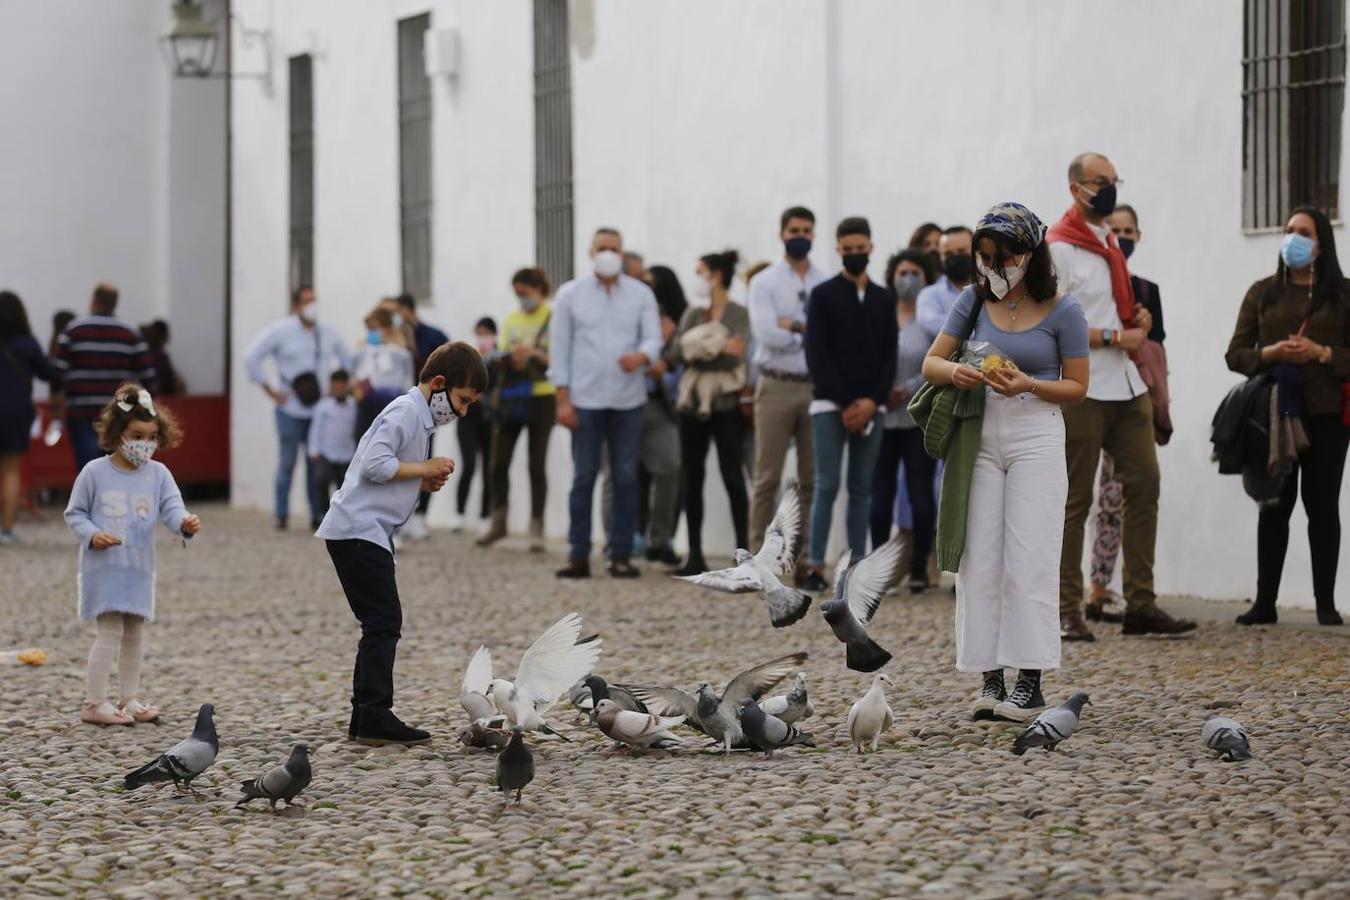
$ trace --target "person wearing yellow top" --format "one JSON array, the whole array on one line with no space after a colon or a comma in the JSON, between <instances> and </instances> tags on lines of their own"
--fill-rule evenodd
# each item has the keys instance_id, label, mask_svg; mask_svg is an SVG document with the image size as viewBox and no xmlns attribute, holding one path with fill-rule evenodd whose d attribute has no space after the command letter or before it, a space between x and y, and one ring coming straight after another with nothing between
<instances>
[{"instance_id":1,"label":"person wearing yellow top","mask_svg":"<svg viewBox=\"0 0 1350 900\"><path fill-rule=\"evenodd\" d=\"M531 494L530 549L535 552L543 552L543 519L547 490L546 464L549 439L555 423L556 407L555 388L545 375L549 364L548 339L551 316L551 284L545 272L538 268L523 268L514 273L511 284L521 307L505 317L501 334L496 393L494 400L496 419L491 455L492 521L488 531L477 541L480 546L489 546L507 535L509 473L516 443L521 431L528 428L528 464Z\"/></svg>"}]
</instances>

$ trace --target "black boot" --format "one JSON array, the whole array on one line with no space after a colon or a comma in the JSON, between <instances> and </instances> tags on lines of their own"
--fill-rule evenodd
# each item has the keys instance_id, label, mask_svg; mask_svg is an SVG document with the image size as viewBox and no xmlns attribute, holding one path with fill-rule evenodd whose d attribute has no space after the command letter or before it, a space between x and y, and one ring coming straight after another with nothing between
<instances>
[{"instance_id":1,"label":"black boot","mask_svg":"<svg viewBox=\"0 0 1350 900\"><path fill-rule=\"evenodd\" d=\"M695 548L691 548L687 560L683 566L671 574L680 577L689 577L698 575L708 571L708 567L702 556L701 551Z\"/></svg>"},{"instance_id":2,"label":"black boot","mask_svg":"<svg viewBox=\"0 0 1350 900\"><path fill-rule=\"evenodd\" d=\"M1277 623L1278 619L1274 603L1264 603L1259 600L1254 602L1248 611L1237 616L1234 621L1238 624L1246 626Z\"/></svg>"},{"instance_id":3,"label":"black boot","mask_svg":"<svg viewBox=\"0 0 1350 900\"><path fill-rule=\"evenodd\" d=\"M994 710L997 705L1008 698L1004 677L1003 669L999 668L983 673L983 688L979 698L975 701L972 719L977 720L991 720L995 718Z\"/></svg>"},{"instance_id":4,"label":"black boot","mask_svg":"<svg viewBox=\"0 0 1350 900\"><path fill-rule=\"evenodd\" d=\"M1319 625L1328 626L1340 626L1344 624L1343 619L1335 608L1334 603L1327 603L1317 602L1317 619Z\"/></svg>"},{"instance_id":5,"label":"black boot","mask_svg":"<svg viewBox=\"0 0 1350 900\"><path fill-rule=\"evenodd\" d=\"M1018 679L1007 699L997 704L993 710L993 718L1015 722L1025 722L1035 718L1046 706L1041 690L1041 670L1019 670Z\"/></svg>"}]
</instances>

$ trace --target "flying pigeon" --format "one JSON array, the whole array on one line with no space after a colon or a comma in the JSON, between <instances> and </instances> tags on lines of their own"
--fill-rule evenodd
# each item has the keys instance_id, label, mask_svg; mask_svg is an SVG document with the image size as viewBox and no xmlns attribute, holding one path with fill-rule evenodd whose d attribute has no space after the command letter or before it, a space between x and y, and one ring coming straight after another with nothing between
<instances>
[{"instance_id":1,"label":"flying pigeon","mask_svg":"<svg viewBox=\"0 0 1350 900\"><path fill-rule=\"evenodd\" d=\"M798 672L793 685L787 694L762 699L759 704L763 711L780 719L790 725L814 714L814 708L808 696L805 672Z\"/></svg>"},{"instance_id":2,"label":"flying pigeon","mask_svg":"<svg viewBox=\"0 0 1350 900\"><path fill-rule=\"evenodd\" d=\"M582 617L574 612L566 615L542 634L525 652L520 661L515 682L499 679L490 680L489 693L499 712L505 716L508 727L531 731L540 730L555 734L542 718L542 714L554 705L564 692L579 679L591 671L599 658L602 641L594 636L579 641Z\"/></svg>"},{"instance_id":3,"label":"flying pigeon","mask_svg":"<svg viewBox=\"0 0 1350 900\"><path fill-rule=\"evenodd\" d=\"M837 638L846 644L846 663L848 668L860 672L874 672L891 660L892 656L868 636L866 630L880 604L882 597L898 579L900 562L904 544L901 538L897 537L856 562L849 563L847 555L838 565L833 597L821 605L822 615Z\"/></svg>"},{"instance_id":4,"label":"flying pigeon","mask_svg":"<svg viewBox=\"0 0 1350 900\"><path fill-rule=\"evenodd\" d=\"M510 733L501 728L492 726L491 722L504 722L504 717L498 716L496 720L483 720L475 721L459 729L458 738L463 745L470 747L484 749L499 750L509 744Z\"/></svg>"},{"instance_id":5,"label":"flying pigeon","mask_svg":"<svg viewBox=\"0 0 1350 900\"><path fill-rule=\"evenodd\" d=\"M1239 723L1229 718L1214 716L1205 721L1202 730L1202 738L1207 748L1220 754L1220 758L1230 762L1252 759L1248 734Z\"/></svg>"},{"instance_id":6,"label":"flying pigeon","mask_svg":"<svg viewBox=\"0 0 1350 900\"><path fill-rule=\"evenodd\" d=\"M803 664L809 655L805 652L799 652L778 658L737 675L728 685L720 698L708 683L702 684L695 696L677 688L646 686L630 686L631 692L646 705L650 712L660 716L684 716L686 723L722 744L728 754L732 748L745 745L745 738L741 724L740 706L743 699L756 700Z\"/></svg>"},{"instance_id":7,"label":"flying pigeon","mask_svg":"<svg viewBox=\"0 0 1350 900\"><path fill-rule=\"evenodd\" d=\"M533 780L535 773L535 765L532 752L524 742L522 728L514 727L509 742L497 757L496 768L496 783L503 796L504 804L509 803L509 795L513 790L516 794L516 802L520 804L522 789Z\"/></svg>"},{"instance_id":8,"label":"flying pigeon","mask_svg":"<svg viewBox=\"0 0 1350 900\"><path fill-rule=\"evenodd\" d=\"M294 804L294 800L312 781L312 771L309 757L310 749L307 744L301 743L295 745L287 761L258 778L244 782L240 786L244 796L236 805L237 810L254 799L267 799L271 809L275 812L277 800L283 800L288 807Z\"/></svg>"},{"instance_id":9,"label":"flying pigeon","mask_svg":"<svg viewBox=\"0 0 1350 900\"><path fill-rule=\"evenodd\" d=\"M124 782L124 790L131 791L145 784L172 781L177 791L184 786L192 792L191 782L205 771L214 761L219 749L219 743L213 719L214 707L210 704L203 704L200 708L192 735L174 746L149 763L126 775Z\"/></svg>"},{"instance_id":10,"label":"flying pigeon","mask_svg":"<svg viewBox=\"0 0 1350 900\"><path fill-rule=\"evenodd\" d=\"M1030 749L1041 746L1048 751L1055 750L1060 743L1068 739L1074 732L1078 724L1084 704L1090 704L1089 695L1083 692L1076 692L1065 703L1044 710L1036 718L1017 738L1013 747L1013 753L1020 756Z\"/></svg>"},{"instance_id":11,"label":"flying pigeon","mask_svg":"<svg viewBox=\"0 0 1350 900\"><path fill-rule=\"evenodd\" d=\"M765 752L766 756L771 758L775 750L781 747L797 745L815 747L811 736L786 723L774 716L766 714L752 698L746 697L741 702L741 727L748 741L755 747Z\"/></svg>"},{"instance_id":12,"label":"flying pigeon","mask_svg":"<svg viewBox=\"0 0 1350 900\"><path fill-rule=\"evenodd\" d=\"M863 753L863 745L870 742L872 752L876 751L880 735L893 725L893 712L886 699L884 685L892 684L891 679L884 673L879 673L874 676L870 689L858 700L853 703L847 715L846 724L850 739L859 754Z\"/></svg>"},{"instance_id":13,"label":"flying pigeon","mask_svg":"<svg viewBox=\"0 0 1350 900\"><path fill-rule=\"evenodd\" d=\"M649 748L658 749L667 749L683 744L679 737L670 733L670 729L682 724L686 719L682 716L667 717L624 709L611 699L601 699L595 709L598 726L607 736L636 750Z\"/></svg>"},{"instance_id":14,"label":"flying pigeon","mask_svg":"<svg viewBox=\"0 0 1350 900\"><path fill-rule=\"evenodd\" d=\"M767 603L772 627L780 628L793 624L805 616L812 600L811 596L783 585L779 579L795 569L800 540L800 505L795 484L789 483L758 553L753 555L744 549L734 550L732 567L691 576L676 576L681 580L724 593L759 593Z\"/></svg>"},{"instance_id":15,"label":"flying pigeon","mask_svg":"<svg viewBox=\"0 0 1350 900\"><path fill-rule=\"evenodd\" d=\"M494 718L499 715L499 711L487 695L491 691L492 675L492 660L490 652L486 646L479 646L471 658L463 679L459 700L471 722Z\"/></svg>"}]
</instances>

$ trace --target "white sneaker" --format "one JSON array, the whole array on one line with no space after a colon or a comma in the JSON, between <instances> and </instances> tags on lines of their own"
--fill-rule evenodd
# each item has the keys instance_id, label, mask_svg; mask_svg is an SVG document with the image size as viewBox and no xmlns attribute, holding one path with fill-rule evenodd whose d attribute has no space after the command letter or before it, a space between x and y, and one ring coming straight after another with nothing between
<instances>
[{"instance_id":1,"label":"white sneaker","mask_svg":"<svg viewBox=\"0 0 1350 900\"><path fill-rule=\"evenodd\" d=\"M20 543L19 537L11 531L0 532L0 546L12 546Z\"/></svg>"},{"instance_id":2,"label":"white sneaker","mask_svg":"<svg viewBox=\"0 0 1350 900\"><path fill-rule=\"evenodd\" d=\"M452 514L450 518L450 524L449 529L452 534L460 534L464 532L464 519L462 515L456 514Z\"/></svg>"},{"instance_id":3,"label":"white sneaker","mask_svg":"<svg viewBox=\"0 0 1350 900\"><path fill-rule=\"evenodd\" d=\"M424 514L414 514L403 529L403 533L407 540L418 541L428 540L429 536Z\"/></svg>"}]
</instances>

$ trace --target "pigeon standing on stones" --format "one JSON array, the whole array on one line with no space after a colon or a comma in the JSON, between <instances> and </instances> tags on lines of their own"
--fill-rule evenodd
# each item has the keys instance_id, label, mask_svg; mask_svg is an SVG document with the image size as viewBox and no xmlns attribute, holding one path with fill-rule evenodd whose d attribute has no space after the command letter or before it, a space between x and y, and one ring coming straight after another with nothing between
<instances>
[{"instance_id":1,"label":"pigeon standing on stones","mask_svg":"<svg viewBox=\"0 0 1350 900\"><path fill-rule=\"evenodd\" d=\"M491 726L492 720L478 720L460 728L458 734L458 738L463 745L475 748L494 750L498 750L504 747L509 743L510 733L503 729ZM500 715L498 721L505 720Z\"/></svg>"},{"instance_id":2,"label":"pigeon standing on stones","mask_svg":"<svg viewBox=\"0 0 1350 900\"><path fill-rule=\"evenodd\" d=\"M172 781L177 791L185 785L189 791L194 791L190 783L205 771L214 761L219 749L219 742L213 718L215 708L210 704L203 704L200 708L192 735L147 764L125 776L124 790L131 791L145 784Z\"/></svg>"},{"instance_id":3,"label":"pigeon standing on stones","mask_svg":"<svg viewBox=\"0 0 1350 900\"><path fill-rule=\"evenodd\" d=\"M1074 732L1079 722L1083 706L1090 703L1088 693L1076 692L1065 703L1044 710L1036 718L1017 738L1013 747L1014 754L1021 755L1031 748L1042 747L1048 751L1055 750L1060 743L1068 739Z\"/></svg>"},{"instance_id":4,"label":"pigeon standing on stones","mask_svg":"<svg viewBox=\"0 0 1350 900\"><path fill-rule=\"evenodd\" d=\"M679 737L670 733L670 729L682 724L685 720L684 716L664 717L648 713L622 709L613 699L601 699L597 705L595 711L599 727L608 737L636 749L668 749L683 744Z\"/></svg>"},{"instance_id":5,"label":"pigeon standing on stones","mask_svg":"<svg viewBox=\"0 0 1350 900\"><path fill-rule=\"evenodd\" d=\"M1236 721L1225 717L1215 716L1207 719L1202 728L1202 738L1206 747L1220 754L1220 758L1230 762L1251 759L1249 736L1243 727Z\"/></svg>"},{"instance_id":6,"label":"pigeon standing on stones","mask_svg":"<svg viewBox=\"0 0 1350 900\"><path fill-rule=\"evenodd\" d=\"M580 711L587 713L591 724L597 724L596 706L601 700L610 699L621 709L643 713L649 712L644 704L638 700L627 687L620 685L610 685L602 677L591 674L582 679L572 691L572 704Z\"/></svg>"},{"instance_id":7,"label":"pigeon standing on stones","mask_svg":"<svg viewBox=\"0 0 1350 900\"><path fill-rule=\"evenodd\" d=\"M582 617L574 612L566 615L537 638L525 652L520 661L515 682L499 679L490 680L488 692L492 701L504 716L508 727L556 734L541 717L573 684L592 670L600 655L602 641L595 637L580 638Z\"/></svg>"},{"instance_id":8,"label":"pigeon standing on stones","mask_svg":"<svg viewBox=\"0 0 1350 900\"><path fill-rule=\"evenodd\" d=\"M785 723L776 717L765 713L752 698L742 699L741 726L745 736L753 746L765 752L765 756L771 758L775 750L781 747L797 745L814 747L815 745L810 735L799 730L794 726Z\"/></svg>"},{"instance_id":9,"label":"pigeon standing on stones","mask_svg":"<svg viewBox=\"0 0 1350 900\"><path fill-rule=\"evenodd\" d=\"M758 703L764 712L780 719L790 725L813 715L814 709L807 692L805 672L798 672L793 685L787 694L767 698Z\"/></svg>"},{"instance_id":10,"label":"pigeon standing on stones","mask_svg":"<svg viewBox=\"0 0 1350 900\"><path fill-rule=\"evenodd\" d=\"M893 712L886 699L884 685L892 684L891 680L885 673L878 673L874 678L871 686L864 696L852 704L847 716L846 723L851 741L859 754L863 753L863 745L870 742L872 752L876 751L881 734L893 726Z\"/></svg>"},{"instance_id":11,"label":"pigeon standing on stones","mask_svg":"<svg viewBox=\"0 0 1350 900\"><path fill-rule=\"evenodd\" d=\"M760 551L753 555L743 548L733 552L733 567L689 576L678 576L682 580L724 593L759 593L767 603L772 626L778 628L794 624L806 615L812 599L810 595L783 585L780 579L794 570L800 548L801 522L800 505L796 485L790 482L785 487L778 509L766 532Z\"/></svg>"},{"instance_id":12,"label":"pigeon standing on stones","mask_svg":"<svg viewBox=\"0 0 1350 900\"><path fill-rule=\"evenodd\" d=\"M861 672L874 672L891 660L892 656L868 636L866 629L878 608L883 596L898 580L904 543L897 537L856 562L850 563L845 559L839 562L832 598L821 605L822 615L837 638L846 644L846 663L849 669Z\"/></svg>"},{"instance_id":13,"label":"pigeon standing on stones","mask_svg":"<svg viewBox=\"0 0 1350 900\"><path fill-rule=\"evenodd\" d=\"M516 795L516 802L520 804L523 788L533 780L535 773L535 764L532 752L524 742L522 729L518 726L513 729L510 741L497 757L496 768L497 787L502 792L504 804L509 803L510 794L513 790Z\"/></svg>"},{"instance_id":14,"label":"pigeon standing on stones","mask_svg":"<svg viewBox=\"0 0 1350 900\"><path fill-rule=\"evenodd\" d=\"M744 699L756 700L803 664L809 655L805 652L799 652L775 659L741 673L730 682L720 698L708 683L701 685L696 696L675 688L648 686L630 686L632 693L647 706L650 712L660 716L685 716L686 723L723 744L726 753L746 742L741 725L740 705Z\"/></svg>"},{"instance_id":15,"label":"pigeon standing on stones","mask_svg":"<svg viewBox=\"0 0 1350 900\"><path fill-rule=\"evenodd\" d=\"M284 801L287 807L293 805L295 799L312 781L312 772L309 755L310 749L306 743L296 744L286 762L274 768L261 777L240 784L244 797L235 805L236 810L254 799L266 799L274 812L278 800Z\"/></svg>"}]
</instances>

